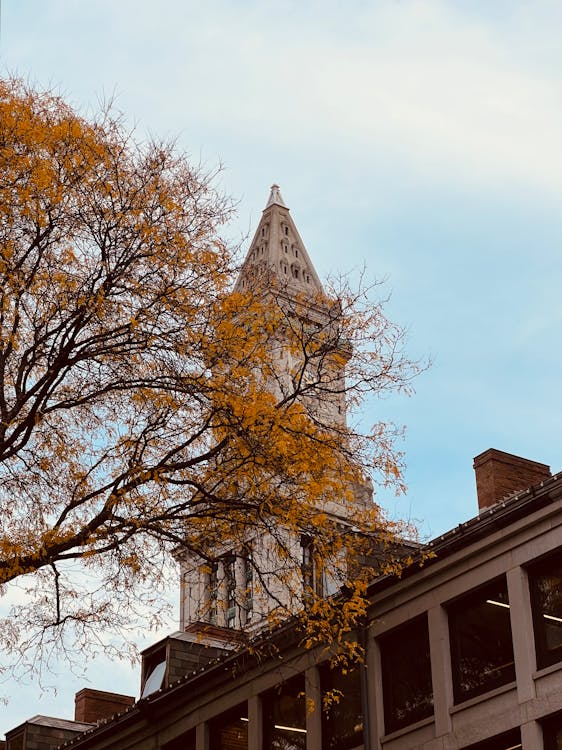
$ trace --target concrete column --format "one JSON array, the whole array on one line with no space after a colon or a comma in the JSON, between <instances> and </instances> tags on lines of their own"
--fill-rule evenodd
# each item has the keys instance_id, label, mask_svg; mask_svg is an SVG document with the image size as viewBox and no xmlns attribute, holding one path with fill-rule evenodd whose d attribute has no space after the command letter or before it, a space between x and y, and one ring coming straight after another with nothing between
<instances>
[{"instance_id":1,"label":"concrete column","mask_svg":"<svg viewBox=\"0 0 562 750\"><path fill-rule=\"evenodd\" d=\"M536 660L533 636L534 632L530 602L528 579L526 571L519 566L507 572L507 584L510 609L510 615L517 684L518 701L522 703L535 698L535 684L532 676L536 668Z\"/></svg>"},{"instance_id":2,"label":"concrete column","mask_svg":"<svg viewBox=\"0 0 562 750\"><path fill-rule=\"evenodd\" d=\"M534 721L532 721L521 725L521 736L522 750L543 750L543 734L542 729L539 723Z\"/></svg>"},{"instance_id":3,"label":"concrete column","mask_svg":"<svg viewBox=\"0 0 562 750\"><path fill-rule=\"evenodd\" d=\"M428 610L428 621L431 667L435 720L435 727L436 737L449 733L451 729L451 719L449 711L453 704L453 692L449 633L447 613L444 608L438 605Z\"/></svg>"},{"instance_id":4,"label":"concrete column","mask_svg":"<svg viewBox=\"0 0 562 750\"><path fill-rule=\"evenodd\" d=\"M306 670L305 675L306 711L306 723L307 737L306 746L307 750L322 750L322 698L319 669L315 666Z\"/></svg>"},{"instance_id":5,"label":"concrete column","mask_svg":"<svg viewBox=\"0 0 562 750\"><path fill-rule=\"evenodd\" d=\"M262 750L263 740L262 705L261 700L259 696L251 696L248 701L248 750Z\"/></svg>"},{"instance_id":6,"label":"concrete column","mask_svg":"<svg viewBox=\"0 0 562 750\"><path fill-rule=\"evenodd\" d=\"M382 682L382 673L380 651L378 641L369 635L368 640L366 658L366 664L369 689L368 693L370 746L374 750L380 750L381 747L380 738L384 733L384 712Z\"/></svg>"},{"instance_id":7,"label":"concrete column","mask_svg":"<svg viewBox=\"0 0 562 750\"><path fill-rule=\"evenodd\" d=\"M196 750L209 750L209 729L208 724L204 722L197 725L196 730Z\"/></svg>"}]
</instances>

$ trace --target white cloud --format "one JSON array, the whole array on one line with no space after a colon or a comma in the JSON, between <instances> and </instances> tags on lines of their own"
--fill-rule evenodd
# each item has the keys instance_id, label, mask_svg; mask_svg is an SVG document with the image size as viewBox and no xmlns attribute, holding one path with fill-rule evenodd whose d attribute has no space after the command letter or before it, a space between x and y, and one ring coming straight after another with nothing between
<instances>
[{"instance_id":1,"label":"white cloud","mask_svg":"<svg viewBox=\"0 0 562 750\"><path fill-rule=\"evenodd\" d=\"M135 113L155 132L184 132L189 142L215 130L271 148L321 155L338 154L341 167L346 160L381 168L394 167L423 180L454 181L507 189L514 183L557 194L562 193L562 149L558 148L562 117L562 54L557 37L562 9L547 1L532 3L465 4L435 0L317 1L275 3L263 0L168 1L157 6L143 1L99 2L91 6L60 1L42 10L47 27L39 50L46 64L62 57L74 63L65 75L89 76L90 97L116 89L125 105L131 95L135 100ZM7 18L5 36L18 27ZM139 100L144 102L144 111L138 111Z\"/></svg>"}]
</instances>

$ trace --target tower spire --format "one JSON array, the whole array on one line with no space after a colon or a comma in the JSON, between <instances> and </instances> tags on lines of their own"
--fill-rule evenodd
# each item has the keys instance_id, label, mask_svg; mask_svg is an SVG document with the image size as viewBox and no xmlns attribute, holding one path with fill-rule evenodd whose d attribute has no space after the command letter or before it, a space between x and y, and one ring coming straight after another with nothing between
<instances>
[{"instance_id":1,"label":"tower spire","mask_svg":"<svg viewBox=\"0 0 562 750\"><path fill-rule=\"evenodd\" d=\"M294 222L280 192L279 184L272 184L267 202L236 283L236 289L242 291L262 274L264 280L271 273L288 293L308 296L312 299L323 293L322 285Z\"/></svg>"},{"instance_id":2,"label":"tower spire","mask_svg":"<svg viewBox=\"0 0 562 750\"><path fill-rule=\"evenodd\" d=\"M279 186L276 184L272 184L268 201L266 205L266 210L270 205L276 204L286 209L286 204L285 204L281 195Z\"/></svg>"}]
</instances>

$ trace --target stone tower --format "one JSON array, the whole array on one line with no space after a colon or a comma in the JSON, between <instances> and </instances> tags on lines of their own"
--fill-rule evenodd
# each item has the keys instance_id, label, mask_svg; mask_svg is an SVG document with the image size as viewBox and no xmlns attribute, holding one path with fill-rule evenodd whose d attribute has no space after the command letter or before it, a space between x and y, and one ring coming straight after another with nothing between
<instances>
[{"instance_id":1,"label":"stone tower","mask_svg":"<svg viewBox=\"0 0 562 750\"><path fill-rule=\"evenodd\" d=\"M261 293L261 285L268 287L263 294L276 294L276 302L286 306L287 315L308 331L326 330L330 323L333 302L328 299L298 231L277 185L273 185L268 200L244 261L234 289L242 292L251 288ZM254 595L253 564L269 555L267 538L252 541L251 550L220 551L212 564L199 565L189 560L182 560L181 611L180 626L182 630L202 632L214 637L221 633L226 641L229 632L254 631L260 627L273 604ZM306 405L327 424L346 425L343 365L340 371L330 372L330 388L326 388L322 398L311 399ZM283 335L281 331L275 345L279 350L276 356L279 368L275 382L265 387L291 391L295 370L305 379L302 399L306 399L307 377L312 381L321 375L316 371L307 372L283 344ZM366 488L357 488L357 502L365 502L370 490ZM302 570L306 569L308 551L305 544L302 549ZM322 593L332 593L326 581ZM295 540L295 545L303 544L303 540ZM349 357L349 351L342 360Z\"/></svg>"},{"instance_id":2,"label":"stone tower","mask_svg":"<svg viewBox=\"0 0 562 750\"><path fill-rule=\"evenodd\" d=\"M285 308L287 316L307 331L317 331L325 333L330 325L334 303L328 299L301 237L280 192L279 186L274 184L240 272L235 289L241 291L263 287L275 287L277 295L276 302ZM281 332L277 343L279 350L279 370L276 383L268 386L273 391L280 389L286 391L277 395L284 396L294 390L292 380L297 372L304 378L304 392L321 380L323 384L321 401L314 403L309 399L307 404L325 424L345 424L344 369L327 372L325 367L321 372L311 364L309 370L302 371L302 362L288 351ZM347 358L350 352L341 352Z\"/></svg>"}]
</instances>

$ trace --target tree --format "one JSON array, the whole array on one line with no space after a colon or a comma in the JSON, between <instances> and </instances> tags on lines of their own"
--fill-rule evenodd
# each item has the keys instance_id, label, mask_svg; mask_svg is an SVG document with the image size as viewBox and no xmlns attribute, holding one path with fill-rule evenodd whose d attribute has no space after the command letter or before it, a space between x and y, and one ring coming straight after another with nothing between
<instances>
[{"instance_id":1,"label":"tree","mask_svg":"<svg viewBox=\"0 0 562 750\"><path fill-rule=\"evenodd\" d=\"M307 609L318 632L341 634L362 610L369 567L351 577L340 561L353 550L362 556L393 539L397 531L375 504L356 504L354 489L372 472L383 482L402 488L401 464L392 425L379 424L366 436L342 424L327 423L313 406L343 388L350 408L358 407L366 395L406 389L419 368L402 354L403 331L386 320L381 304L343 287L316 303L330 309L328 324L310 326L309 301L291 299L273 279L233 292L238 254L221 239L220 228L230 216L230 204L213 189L212 180L171 145L154 141L138 144L109 109L87 121L56 96L31 90L15 79L0 82L0 584L22 587L13 608L0 625L0 641L14 663L23 669L37 663L35 649L65 648L70 656L87 648L123 648L122 642L99 637L105 627L112 633L158 615L165 563L173 550L209 560L217 544L236 546L251 534L268 534L277 542L278 576L290 588L296 566L287 537L314 532L316 557L346 578L347 601L335 626L319 600ZM297 362L289 389L276 387L279 334ZM343 526L327 508L334 497L345 510ZM333 375L347 361L346 381Z\"/></svg>"}]
</instances>

